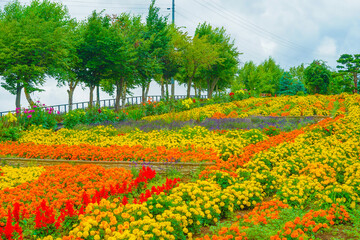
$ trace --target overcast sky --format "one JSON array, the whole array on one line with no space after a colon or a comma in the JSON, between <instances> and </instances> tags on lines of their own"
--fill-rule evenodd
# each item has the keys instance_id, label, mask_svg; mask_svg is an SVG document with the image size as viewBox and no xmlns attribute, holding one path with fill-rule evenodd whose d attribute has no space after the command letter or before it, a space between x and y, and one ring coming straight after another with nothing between
<instances>
[{"instance_id":1,"label":"overcast sky","mask_svg":"<svg viewBox=\"0 0 360 240\"><path fill-rule=\"evenodd\" d=\"M336 60L344 53L359 54L360 40L360 0L175 0L175 22L177 26L183 26L191 36L199 23L207 22L216 27L224 27L229 35L234 39L239 52L244 53L239 57L242 63L251 60L258 64L271 56L284 69L304 63L309 64L315 59L325 60L329 66L336 69ZM57 0L68 7L70 15L79 20L83 20L94 10L104 10L109 14L118 14L122 12L129 12L146 16L151 0ZM32 94L33 98L49 105L67 103L67 97L66 88L57 88L55 80L49 80L44 87L45 92ZM1 88L0 93L0 111L14 109L15 97ZM172 0L157 0L156 2L161 14L168 15L171 21L171 14ZM88 90L79 89L75 90L74 102L88 101ZM149 95L160 95L160 89L153 82ZM185 88L177 89L176 94L185 94ZM26 98L22 95L22 106L27 106ZM0 0L0 8L10 1ZM112 98L106 94L102 93L101 98ZM141 91L135 90L134 95L139 96ZM25 4L31 2L28 0L19 0Z\"/></svg>"}]
</instances>

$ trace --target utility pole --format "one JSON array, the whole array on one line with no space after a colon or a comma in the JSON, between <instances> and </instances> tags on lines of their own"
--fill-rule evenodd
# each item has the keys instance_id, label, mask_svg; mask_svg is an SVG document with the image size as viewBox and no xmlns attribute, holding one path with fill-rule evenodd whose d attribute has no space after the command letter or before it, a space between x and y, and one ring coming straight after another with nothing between
<instances>
[{"instance_id":1,"label":"utility pole","mask_svg":"<svg viewBox=\"0 0 360 240\"><path fill-rule=\"evenodd\" d=\"M172 24L175 25L175 0L172 0ZM171 97L174 98L175 94L175 84L173 76L171 79Z\"/></svg>"},{"instance_id":2,"label":"utility pole","mask_svg":"<svg viewBox=\"0 0 360 240\"><path fill-rule=\"evenodd\" d=\"M172 0L172 24L175 24L175 0Z\"/></svg>"}]
</instances>

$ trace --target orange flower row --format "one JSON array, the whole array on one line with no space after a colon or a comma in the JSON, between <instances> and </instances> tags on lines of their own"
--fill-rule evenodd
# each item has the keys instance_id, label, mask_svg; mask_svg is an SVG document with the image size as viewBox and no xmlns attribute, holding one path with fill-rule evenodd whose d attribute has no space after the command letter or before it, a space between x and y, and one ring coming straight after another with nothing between
<instances>
[{"instance_id":1,"label":"orange flower row","mask_svg":"<svg viewBox=\"0 0 360 240\"><path fill-rule=\"evenodd\" d=\"M242 155L238 156L231 156L225 161L221 159L217 160L216 165L207 167L201 174L200 177L205 177L213 170L219 170L224 171L230 173L231 171L233 176L235 171L238 167L242 166L249 161L256 154L276 146L284 142L294 141L293 140L305 131L301 130L295 130L291 132L284 132L278 135L271 137L264 141L259 142L255 144L251 144L245 147Z\"/></svg>"},{"instance_id":2,"label":"orange flower row","mask_svg":"<svg viewBox=\"0 0 360 240\"><path fill-rule=\"evenodd\" d=\"M94 195L96 190L100 190L104 187L109 190L110 185L115 186L117 183L130 182L132 178L131 172L122 168L116 168L106 169L100 166L93 165L89 164L73 166L66 164L54 166L47 166L45 172L39 176L37 180L30 182L24 183L16 187L9 189L0 190L0 219L7 215L7 208L9 207L13 208L12 204L17 202L20 203L20 209L27 211L24 217L28 218L30 214L34 214L36 208L43 198L49 207L50 205L56 209L60 209L68 200L73 202L76 205L80 205L84 191L89 195Z\"/></svg>"},{"instance_id":3,"label":"orange flower row","mask_svg":"<svg viewBox=\"0 0 360 240\"><path fill-rule=\"evenodd\" d=\"M177 148L167 149L166 147L162 146L154 148L147 148L139 145L135 146L116 146L104 147L88 145L88 144L68 146L69 145L37 145L33 143L27 143L8 142L4 143L0 143L0 155L5 156L9 155L27 158L54 159L79 160L102 161L134 161L173 162L177 161L186 162L214 162L220 159L215 151L207 149L197 148L191 146L187 149L181 150Z\"/></svg>"},{"instance_id":4,"label":"orange flower row","mask_svg":"<svg viewBox=\"0 0 360 240\"><path fill-rule=\"evenodd\" d=\"M201 174L200 177L205 177L213 170L219 170L230 173L232 176L236 176L234 172L238 168L249 162L254 155L260 152L265 151L273 147L275 147L282 143L294 141L299 135L305 133L306 129L302 129L298 130L297 129L290 132L283 132L278 135L270 137L266 140L259 142L255 144L251 144L243 148L243 153L239 156L234 156L236 155L231 156L225 161L221 159L217 160L216 165L207 167ZM329 118L323 120L308 127L311 130L319 127L325 127L333 124L337 122L345 116L341 115L333 119Z\"/></svg>"},{"instance_id":5,"label":"orange flower row","mask_svg":"<svg viewBox=\"0 0 360 240\"><path fill-rule=\"evenodd\" d=\"M302 217L303 218L298 217L293 221L287 222L284 228L277 233L277 235L271 237L271 240L292 239L298 239L300 240L305 239L305 236L312 235L322 228L327 228L337 223L344 223L349 221L350 217L344 207L333 204L330 209L324 210L323 209L316 211L311 210Z\"/></svg>"}]
</instances>

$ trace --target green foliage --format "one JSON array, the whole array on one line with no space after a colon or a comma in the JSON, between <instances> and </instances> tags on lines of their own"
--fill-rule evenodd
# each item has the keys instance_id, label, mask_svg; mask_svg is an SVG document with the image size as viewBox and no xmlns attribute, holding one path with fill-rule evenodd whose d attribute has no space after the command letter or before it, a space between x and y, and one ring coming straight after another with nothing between
<instances>
[{"instance_id":1,"label":"green foliage","mask_svg":"<svg viewBox=\"0 0 360 240\"><path fill-rule=\"evenodd\" d=\"M273 126L269 126L269 127L263 129L263 132L268 136L275 136L281 133L281 129L277 128Z\"/></svg>"},{"instance_id":2,"label":"green foliage","mask_svg":"<svg viewBox=\"0 0 360 240\"><path fill-rule=\"evenodd\" d=\"M238 70L238 57L240 54L235 46L234 42L226 32L224 28L213 27L207 23L202 23L204 24L199 24L195 32L195 35L201 38L206 38L211 44L218 45L219 58L222 61L218 61L210 65L209 67L200 69L200 76L197 81L202 82L199 84L205 85L208 93L208 97L211 98L216 85L220 89L225 89L229 87L236 74Z\"/></svg>"},{"instance_id":3,"label":"green foliage","mask_svg":"<svg viewBox=\"0 0 360 240\"><path fill-rule=\"evenodd\" d=\"M340 57L337 61L337 62L342 65L338 65L337 67L339 70L339 72L349 73L352 75L353 83L353 90L354 92L358 92L358 75L360 72L360 54L356 54L352 55L348 54L344 54L340 56Z\"/></svg>"},{"instance_id":4,"label":"green foliage","mask_svg":"<svg viewBox=\"0 0 360 240\"><path fill-rule=\"evenodd\" d=\"M127 89L132 88L137 83L136 77L140 71L144 70L145 71L154 66L151 62L145 62L144 54L148 51L150 45L149 41L144 39L143 33L146 29L139 16L132 16L129 14L123 13L112 18L110 27L105 32L105 38L103 42L103 56L106 61L104 65L106 69L102 82L103 90L112 95L113 95L115 91L116 99L115 108L118 112L120 108L120 98L125 96Z\"/></svg>"},{"instance_id":5,"label":"green foliage","mask_svg":"<svg viewBox=\"0 0 360 240\"><path fill-rule=\"evenodd\" d=\"M257 75L259 79L259 84L260 85L256 86L255 92L260 93L269 93L274 95L279 89L280 79L283 74L284 70L278 65L276 64L275 60L270 57L269 59L264 61L263 63L258 66L257 71Z\"/></svg>"},{"instance_id":6,"label":"green foliage","mask_svg":"<svg viewBox=\"0 0 360 240\"><path fill-rule=\"evenodd\" d=\"M34 0L27 6L22 6L19 1L13 1L6 5L0 16L0 46L1 50L0 59L0 74L5 81L0 85L11 93L17 95L17 107L20 107L20 93L24 87L28 93L42 90L38 88L44 84L46 76L55 76L65 68L68 51L69 40L67 35L73 22L70 18L66 8L60 4L46 0L42 1Z\"/></svg>"},{"instance_id":7,"label":"green foliage","mask_svg":"<svg viewBox=\"0 0 360 240\"><path fill-rule=\"evenodd\" d=\"M139 120L145 116L144 110L141 108L137 108L135 109L129 110L128 113L128 118L134 120Z\"/></svg>"},{"instance_id":8,"label":"green foliage","mask_svg":"<svg viewBox=\"0 0 360 240\"><path fill-rule=\"evenodd\" d=\"M333 73L332 76L331 80L329 84L328 91L329 94L339 94L344 92L351 93L354 91L354 86L352 81L353 79L351 74L349 73Z\"/></svg>"},{"instance_id":9,"label":"green foliage","mask_svg":"<svg viewBox=\"0 0 360 240\"><path fill-rule=\"evenodd\" d=\"M305 82L304 70L305 70L304 64L303 63L298 66L296 67L291 67L289 70L289 72L293 79L300 82L304 84Z\"/></svg>"},{"instance_id":10,"label":"green foliage","mask_svg":"<svg viewBox=\"0 0 360 240\"><path fill-rule=\"evenodd\" d=\"M16 141L20 138L22 134L21 135L22 128L19 126L14 127L0 128L0 142L7 141Z\"/></svg>"},{"instance_id":11,"label":"green foliage","mask_svg":"<svg viewBox=\"0 0 360 240\"><path fill-rule=\"evenodd\" d=\"M250 97L251 97L251 95L249 91L246 90L248 89L241 89L234 92L231 92L228 94L221 96L224 99L229 102L232 101L238 101L246 99Z\"/></svg>"},{"instance_id":12,"label":"green foliage","mask_svg":"<svg viewBox=\"0 0 360 240\"><path fill-rule=\"evenodd\" d=\"M304 87L303 83L297 80L294 80L289 72L285 72L281 78L280 80L279 89L280 87L278 94L281 95L295 95L299 92L301 92L305 93L306 91L305 87Z\"/></svg>"},{"instance_id":13,"label":"green foliage","mask_svg":"<svg viewBox=\"0 0 360 240\"><path fill-rule=\"evenodd\" d=\"M187 97L190 97L190 90L197 73L203 68L208 68L214 64L223 62L224 59L220 58L219 52L220 46L219 44L214 44L208 41L207 37L200 37L196 35L192 38L190 38L185 35L183 39L181 48L180 49L182 58L181 69L179 75L179 80L183 83L187 84ZM196 80L194 83L196 84Z\"/></svg>"},{"instance_id":14,"label":"green foliage","mask_svg":"<svg viewBox=\"0 0 360 240\"><path fill-rule=\"evenodd\" d=\"M321 60L315 60L305 69L304 73L305 77L305 84L308 90L311 94L327 94L328 92L328 86L331 80L331 72L325 62Z\"/></svg>"},{"instance_id":15,"label":"green foliage","mask_svg":"<svg viewBox=\"0 0 360 240\"><path fill-rule=\"evenodd\" d=\"M238 71L238 75L236 79L235 83L239 85L243 84L248 90L255 94L263 93L267 93L274 94L279 91L280 79L284 72L279 65L277 65L273 58L269 58L262 63L257 67L252 61L246 62L242 68Z\"/></svg>"},{"instance_id":16,"label":"green foliage","mask_svg":"<svg viewBox=\"0 0 360 240\"><path fill-rule=\"evenodd\" d=\"M85 110L81 109L77 109L69 112L64 117L63 123L66 128L73 128L77 125L82 124L86 124L86 125L90 124L107 123L113 123L121 121L125 119L126 117L126 113L122 111L121 111L117 113L114 111L110 109L106 108L90 108Z\"/></svg>"},{"instance_id":17,"label":"green foliage","mask_svg":"<svg viewBox=\"0 0 360 240\"><path fill-rule=\"evenodd\" d=\"M238 85L243 85L249 90L254 90L255 88L258 84L259 83L258 80L256 71L257 67L252 61L248 61L250 62L246 62L243 67L239 69L238 74L235 81Z\"/></svg>"},{"instance_id":18,"label":"green foliage","mask_svg":"<svg viewBox=\"0 0 360 240\"><path fill-rule=\"evenodd\" d=\"M256 144L256 143L264 140L264 135L259 130L255 129L252 129L243 133L241 137L248 140L251 144Z\"/></svg>"},{"instance_id":19,"label":"green foliage","mask_svg":"<svg viewBox=\"0 0 360 240\"><path fill-rule=\"evenodd\" d=\"M218 184L219 184L222 189L224 189L234 184L234 180L228 173L222 172L216 172L212 179Z\"/></svg>"}]
</instances>

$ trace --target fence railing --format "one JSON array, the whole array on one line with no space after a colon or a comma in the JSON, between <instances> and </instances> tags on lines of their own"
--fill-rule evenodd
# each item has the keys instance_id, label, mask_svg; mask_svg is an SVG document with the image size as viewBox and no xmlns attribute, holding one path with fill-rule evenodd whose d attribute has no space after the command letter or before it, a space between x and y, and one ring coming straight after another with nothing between
<instances>
[{"instance_id":1,"label":"fence railing","mask_svg":"<svg viewBox=\"0 0 360 240\"><path fill-rule=\"evenodd\" d=\"M140 104L145 101L142 100L142 96L130 96L132 97L127 97L125 101L125 105L129 106L130 105L136 105ZM61 104L57 105L47 106L49 108L53 108L55 112L65 113L69 112L70 106L69 104ZM114 107L115 105L115 99L102 99L104 100L100 100L100 107ZM81 102L73 103L72 106L72 110L79 109L84 109L88 108L89 104L89 101L85 102ZM163 98L159 95L153 95L147 97L146 101L150 100L158 102ZM174 98L175 100L184 99L188 96L184 95L175 95ZM16 110L11 110L9 111L4 111L0 112L0 117L10 112L15 114ZM202 95L198 96L192 95L189 97L199 97L204 99L207 98L207 95ZM97 105L97 101L93 101L93 105ZM120 99L120 104L122 104L122 102Z\"/></svg>"}]
</instances>

